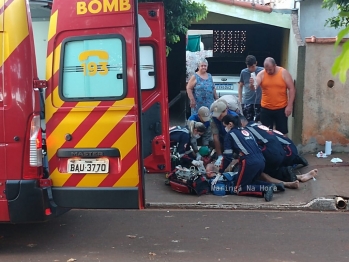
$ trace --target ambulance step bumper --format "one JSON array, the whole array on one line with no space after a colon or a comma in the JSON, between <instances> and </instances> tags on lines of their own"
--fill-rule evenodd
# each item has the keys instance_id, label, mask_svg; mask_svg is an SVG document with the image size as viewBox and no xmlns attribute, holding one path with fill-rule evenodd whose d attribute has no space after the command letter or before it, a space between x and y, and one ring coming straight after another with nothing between
<instances>
[{"instance_id":1,"label":"ambulance step bumper","mask_svg":"<svg viewBox=\"0 0 349 262\"><path fill-rule=\"evenodd\" d=\"M65 187L52 187L53 198L56 204L61 207L68 208L75 208L98 209L138 209L140 205L139 204L138 187L132 188L87 188Z\"/></svg>"},{"instance_id":2,"label":"ambulance step bumper","mask_svg":"<svg viewBox=\"0 0 349 262\"><path fill-rule=\"evenodd\" d=\"M6 183L5 191L9 209L10 223L18 223L39 222L47 221L49 217L45 213L45 209L49 207L49 204L47 188L40 188L38 180L7 180Z\"/></svg>"}]
</instances>

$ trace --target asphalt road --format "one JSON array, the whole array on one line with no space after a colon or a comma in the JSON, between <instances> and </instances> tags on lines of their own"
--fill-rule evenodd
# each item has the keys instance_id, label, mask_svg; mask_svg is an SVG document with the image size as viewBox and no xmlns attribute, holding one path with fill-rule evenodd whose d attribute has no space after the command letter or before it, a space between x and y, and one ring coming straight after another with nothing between
<instances>
[{"instance_id":1,"label":"asphalt road","mask_svg":"<svg viewBox=\"0 0 349 262\"><path fill-rule=\"evenodd\" d=\"M51 221L41 224L13 225L0 224L0 262L36 261L53 261L58 262L75 261L79 262L100 261L120 261L125 262L132 261L186 261L190 262L203 261L266 261L270 262L289 261L349 261L349 213L274 212L244 211L191 211L181 210L177 211L157 210L132 211L116 210L73 210Z\"/></svg>"}]
</instances>

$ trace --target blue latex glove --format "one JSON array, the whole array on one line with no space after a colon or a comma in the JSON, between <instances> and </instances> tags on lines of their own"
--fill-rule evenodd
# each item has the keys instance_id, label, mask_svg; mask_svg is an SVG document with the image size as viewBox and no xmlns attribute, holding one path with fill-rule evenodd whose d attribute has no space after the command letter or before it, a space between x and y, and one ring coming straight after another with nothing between
<instances>
[{"instance_id":1,"label":"blue latex glove","mask_svg":"<svg viewBox=\"0 0 349 262\"><path fill-rule=\"evenodd\" d=\"M223 159L223 156L218 156L218 157L215 163L213 164L217 167L220 167Z\"/></svg>"},{"instance_id":2,"label":"blue latex glove","mask_svg":"<svg viewBox=\"0 0 349 262\"><path fill-rule=\"evenodd\" d=\"M203 157L199 154L201 153L196 153L196 160L201 160L202 158Z\"/></svg>"}]
</instances>

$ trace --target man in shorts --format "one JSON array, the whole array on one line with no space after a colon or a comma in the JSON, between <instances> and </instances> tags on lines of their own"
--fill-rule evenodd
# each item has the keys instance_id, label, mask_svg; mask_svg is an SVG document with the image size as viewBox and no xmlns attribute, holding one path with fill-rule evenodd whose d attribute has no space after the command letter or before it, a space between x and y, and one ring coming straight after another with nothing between
<instances>
[{"instance_id":1,"label":"man in shorts","mask_svg":"<svg viewBox=\"0 0 349 262\"><path fill-rule=\"evenodd\" d=\"M289 72L285 69L279 66L277 66L274 59L269 57L264 60L264 70L259 73L256 77L256 86L261 86L262 93L261 102L260 120L262 124L272 129L276 129L286 135L288 134L288 125L287 127L288 118L291 114L293 110L293 105L295 97L295 92L296 92L292 78ZM250 87L254 87L254 79L250 77Z\"/></svg>"},{"instance_id":2,"label":"man in shorts","mask_svg":"<svg viewBox=\"0 0 349 262\"><path fill-rule=\"evenodd\" d=\"M248 55L245 62L247 67L241 71L239 83L239 88L238 92L239 96L239 101L242 105L243 110L243 114L247 119L249 121L260 121L261 96L261 87L259 86L254 87L250 88L250 83L251 73L255 73L255 76L265 68L257 66L256 58L252 55Z\"/></svg>"}]
</instances>

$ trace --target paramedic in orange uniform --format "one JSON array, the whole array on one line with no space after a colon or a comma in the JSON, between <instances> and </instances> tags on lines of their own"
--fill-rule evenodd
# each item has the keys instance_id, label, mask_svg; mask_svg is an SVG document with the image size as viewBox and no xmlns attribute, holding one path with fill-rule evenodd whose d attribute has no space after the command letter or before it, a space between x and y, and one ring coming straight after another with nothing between
<instances>
[{"instance_id":1,"label":"paramedic in orange uniform","mask_svg":"<svg viewBox=\"0 0 349 262\"><path fill-rule=\"evenodd\" d=\"M272 129L275 124L275 129L285 134L288 134L287 119L292 113L295 96L295 87L290 73L285 69L279 66L277 66L274 59L269 57L264 60L264 70L259 73L256 77L257 82L256 87L261 86L262 92L260 119L262 124ZM254 82L253 78L250 78L250 86L254 87Z\"/></svg>"}]
</instances>

